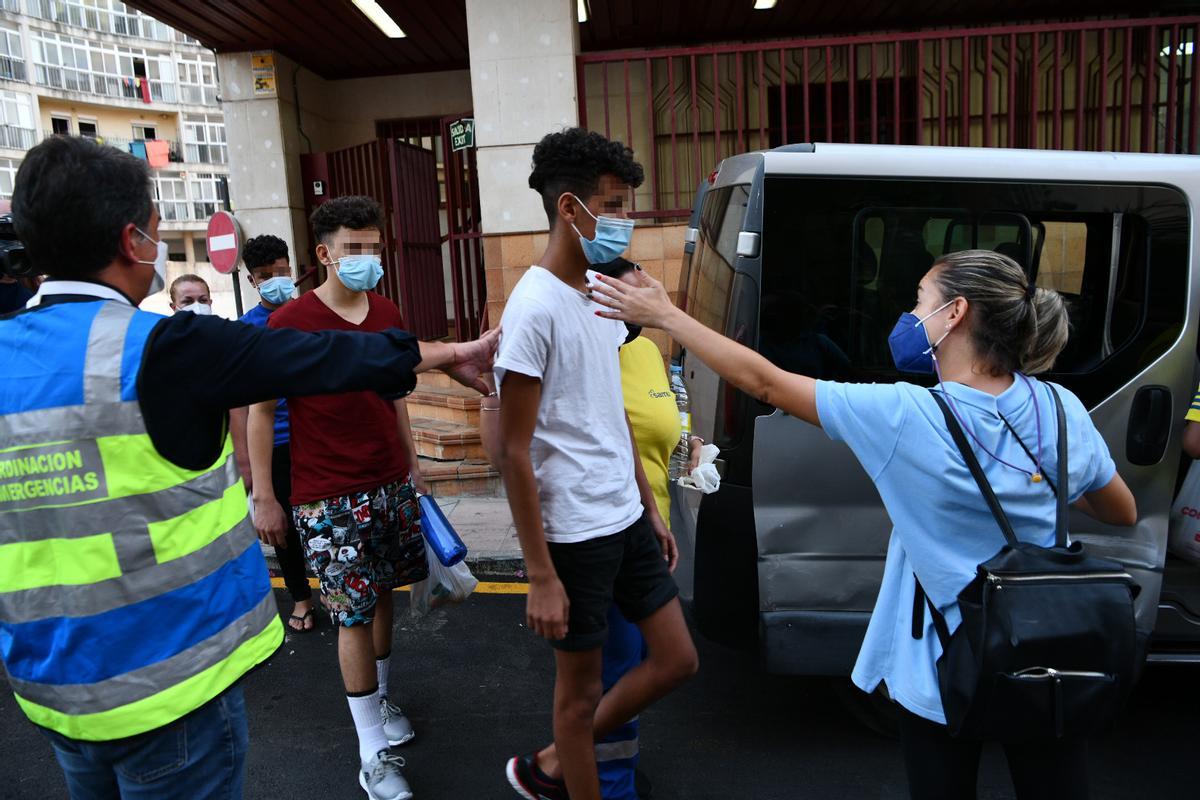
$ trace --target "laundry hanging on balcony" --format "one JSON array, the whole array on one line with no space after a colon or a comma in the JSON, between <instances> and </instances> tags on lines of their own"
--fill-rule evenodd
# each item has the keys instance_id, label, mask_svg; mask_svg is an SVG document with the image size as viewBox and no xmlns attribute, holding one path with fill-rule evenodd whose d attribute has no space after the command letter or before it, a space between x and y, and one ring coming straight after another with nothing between
<instances>
[{"instance_id":1,"label":"laundry hanging on balcony","mask_svg":"<svg viewBox=\"0 0 1200 800\"><path fill-rule=\"evenodd\" d=\"M139 95L144 103L151 103L152 99L150 89L150 85L148 79L140 77L133 77L132 81L135 91L135 95Z\"/></svg>"},{"instance_id":2,"label":"laundry hanging on balcony","mask_svg":"<svg viewBox=\"0 0 1200 800\"><path fill-rule=\"evenodd\" d=\"M130 154L143 160L148 160L147 142L143 141L133 141L128 144Z\"/></svg>"},{"instance_id":3,"label":"laundry hanging on balcony","mask_svg":"<svg viewBox=\"0 0 1200 800\"><path fill-rule=\"evenodd\" d=\"M149 165L153 168L157 168L166 167L169 162L169 142L165 140L148 140L144 142L144 148Z\"/></svg>"}]
</instances>

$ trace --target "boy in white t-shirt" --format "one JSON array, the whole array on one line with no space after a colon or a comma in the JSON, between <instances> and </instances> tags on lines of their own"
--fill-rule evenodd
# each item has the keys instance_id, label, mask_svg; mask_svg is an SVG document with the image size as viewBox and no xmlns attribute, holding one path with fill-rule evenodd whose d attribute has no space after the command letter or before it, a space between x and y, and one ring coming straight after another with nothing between
<instances>
[{"instance_id":1,"label":"boy in white t-shirt","mask_svg":"<svg viewBox=\"0 0 1200 800\"><path fill-rule=\"evenodd\" d=\"M527 624L555 647L554 745L507 762L507 778L516 792L528 800L601 800L593 744L693 675L699 664L670 573L678 556L674 540L659 514L636 451L623 407L618 350L627 337L625 324L600 318L588 294L589 266L609 261L627 248L634 223L623 216L633 188L642 183L643 171L626 146L578 128L547 135L535 148L529 186L541 195L551 226L546 254L520 279L507 302L495 370L501 399L500 464L529 577ZM624 615L641 628L650 656L602 694L600 649L607 632L606 614L614 601Z\"/></svg>"}]
</instances>

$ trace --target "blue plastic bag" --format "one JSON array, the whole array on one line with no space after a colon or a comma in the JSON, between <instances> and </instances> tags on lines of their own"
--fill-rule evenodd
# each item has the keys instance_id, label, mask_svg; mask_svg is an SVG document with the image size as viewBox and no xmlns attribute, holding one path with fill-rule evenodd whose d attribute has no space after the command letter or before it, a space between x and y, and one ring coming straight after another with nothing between
<instances>
[{"instance_id":1,"label":"blue plastic bag","mask_svg":"<svg viewBox=\"0 0 1200 800\"><path fill-rule=\"evenodd\" d=\"M432 497L423 494L418 496L418 500L422 529L427 545L433 552L442 566L451 567L463 560L468 552L466 547Z\"/></svg>"}]
</instances>

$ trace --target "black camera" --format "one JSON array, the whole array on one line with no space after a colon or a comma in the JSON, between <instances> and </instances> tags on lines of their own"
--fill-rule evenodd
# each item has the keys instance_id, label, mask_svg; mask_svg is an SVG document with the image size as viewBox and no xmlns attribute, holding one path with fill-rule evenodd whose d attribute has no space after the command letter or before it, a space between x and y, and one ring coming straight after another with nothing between
<instances>
[{"instance_id":1,"label":"black camera","mask_svg":"<svg viewBox=\"0 0 1200 800\"><path fill-rule=\"evenodd\" d=\"M10 213L0 215L0 274L18 278L33 275L33 266L26 256L25 249L18 237Z\"/></svg>"}]
</instances>

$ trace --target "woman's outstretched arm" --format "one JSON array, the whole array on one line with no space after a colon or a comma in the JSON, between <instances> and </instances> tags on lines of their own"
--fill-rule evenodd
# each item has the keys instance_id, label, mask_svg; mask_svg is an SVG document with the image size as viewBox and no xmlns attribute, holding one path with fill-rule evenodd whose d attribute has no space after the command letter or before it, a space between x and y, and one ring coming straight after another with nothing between
<instances>
[{"instance_id":1,"label":"woman's outstretched arm","mask_svg":"<svg viewBox=\"0 0 1200 800\"><path fill-rule=\"evenodd\" d=\"M750 395L807 422L819 426L815 395L816 381L809 377L784 371L754 351L711 330L676 307L670 300L662 284L639 270L635 276L641 285L637 286L596 275L597 281L590 286L593 299L610 310L596 313L600 316L663 330L725 379Z\"/></svg>"}]
</instances>

